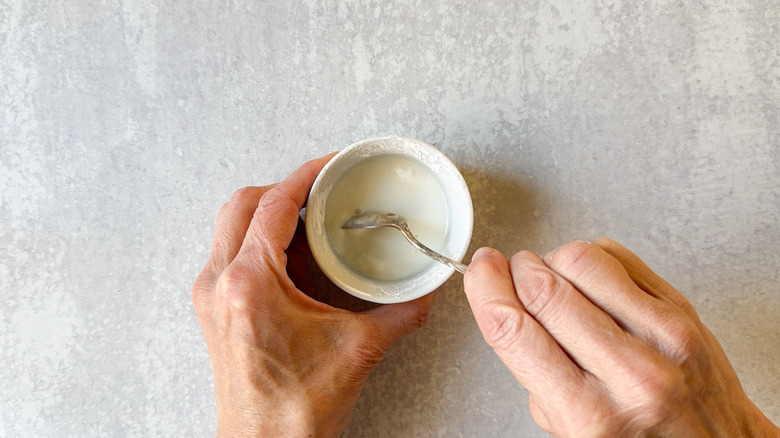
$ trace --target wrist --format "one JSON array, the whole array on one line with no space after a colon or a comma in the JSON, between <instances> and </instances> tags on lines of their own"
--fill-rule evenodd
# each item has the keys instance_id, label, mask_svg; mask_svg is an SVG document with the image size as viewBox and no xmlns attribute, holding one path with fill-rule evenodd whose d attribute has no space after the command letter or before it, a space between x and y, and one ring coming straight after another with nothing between
<instances>
[{"instance_id":1,"label":"wrist","mask_svg":"<svg viewBox=\"0 0 780 438\"><path fill-rule=\"evenodd\" d=\"M272 401L268 400L255 404L234 404L226 409L218 411L217 437L223 438L244 437L315 437L326 436L317 423L314 412L309 403L298 401L292 398L280 398Z\"/></svg>"},{"instance_id":2,"label":"wrist","mask_svg":"<svg viewBox=\"0 0 780 438\"><path fill-rule=\"evenodd\" d=\"M748 424L743 425L744 436L753 437L773 437L780 436L780 428L767 418L759 408L751 402L750 403L752 414L748 416Z\"/></svg>"}]
</instances>

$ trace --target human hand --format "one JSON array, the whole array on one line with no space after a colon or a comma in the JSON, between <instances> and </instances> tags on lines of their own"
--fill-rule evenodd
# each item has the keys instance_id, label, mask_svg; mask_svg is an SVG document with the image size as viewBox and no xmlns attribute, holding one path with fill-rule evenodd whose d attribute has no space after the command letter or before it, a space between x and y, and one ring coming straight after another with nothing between
<instances>
[{"instance_id":1,"label":"human hand","mask_svg":"<svg viewBox=\"0 0 780 438\"><path fill-rule=\"evenodd\" d=\"M332 155L305 164L277 185L241 189L221 208L217 219L210 258L193 286L192 299L205 336L214 374L219 436L338 436L346 425L368 374L381 359L388 348L405 335L424 324L433 299L432 294L410 302L383 306L360 314L338 309L312 299L300 289L311 289L304 257L308 249L298 215L317 175Z\"/></svg>"},{"instance_id":2,"label":"human hand","mask_svg":"<svg viewBox=\"0 0 780 438\"><path fill-rule=\"evenodd\" d=\"M543 259L527 251L516 253L509 262L495 250L484 248L476 252L465 275L464 284L467 297L484 338L517 379L529 391L529 407L534 420L549 433L558 437L624 436L663 436L686 437L711 436L780 436L780 432L747 397L735 372L715 337L699 319L692 306L679 292L649 269L638 257L616 242L600 238L593 243L572 242L549 253Z\"/></svg>"}]
</instances>

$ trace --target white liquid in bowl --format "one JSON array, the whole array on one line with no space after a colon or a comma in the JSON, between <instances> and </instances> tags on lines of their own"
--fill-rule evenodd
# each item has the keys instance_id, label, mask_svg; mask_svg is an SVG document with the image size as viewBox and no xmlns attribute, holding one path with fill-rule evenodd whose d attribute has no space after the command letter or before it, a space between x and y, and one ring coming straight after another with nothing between
<instances>
[{"instance_id":1,"label":"white liquid in bowl","mask_svg":"<svg viewBox=\"0 0 780 438\"><path fill-rule=\"evenodd\" d=\"M347 172L334 186L327 199L325 207L325 228L334 251L346 266L358 274L377 280L392 281L410 277L419 273L435 262L415 250L398 230L389 228L343 230L341 226L351 217L361 212L369 211L395 213L405 217L413 234L425 245L436 251L444 252L442 246L446 240L448 229L448 212L446 200L436 177L428 168L415 159L400 155L379 155L361 162Z\"/></svg>"}]
</instances>

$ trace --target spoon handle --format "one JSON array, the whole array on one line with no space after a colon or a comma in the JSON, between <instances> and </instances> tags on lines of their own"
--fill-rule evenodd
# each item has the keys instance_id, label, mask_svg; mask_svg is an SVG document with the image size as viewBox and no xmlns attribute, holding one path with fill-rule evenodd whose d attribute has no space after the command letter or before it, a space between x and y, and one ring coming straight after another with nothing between
<instances>
[{"instance_id":1,"label":"spoon handle","mask_svg":"<svg viewBox=\"0 0 780 438\"><path fill-rule=\"evenodd\" d=\"M404 236L414 247L427 256L441 263L451 267L462 274L464 274L467 267L465 264L458 262L440 254L438 252L434 251L423 244L415 237L407 227L396 227L401 231Z\"/></svg>"}]
</instances>

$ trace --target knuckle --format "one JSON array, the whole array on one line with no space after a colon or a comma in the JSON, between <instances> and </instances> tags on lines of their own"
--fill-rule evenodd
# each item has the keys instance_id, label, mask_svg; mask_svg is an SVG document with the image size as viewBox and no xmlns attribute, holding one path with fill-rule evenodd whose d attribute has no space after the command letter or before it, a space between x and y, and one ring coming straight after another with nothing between
<instances>
[{"instance_id":1,"label":"knuckle","mask_svg":"<svg viewBox=\"0 0 780 438\"><path fill-rule=\"evenodd\" d=\"M258 187L244 187L235 191L231 196L230 203L241 204L251 202L256 202L257 198Z\"/></svg>"},{"instance_id":2,"label":"knuckle","mask_svg":"<svg viewBox=\"0 0 780 438\"><path fill-rule=\"evenodd\" d=\"M417 309L410 317L405 319L402 323L400 330L404 335L411 333L427 324L429 314L428 310L422 309Z\"/></svg>"},{"instance_id":3,"label":"knuckle","mask_svg":"<svg viewBox=\"0 0 780 438\"><path fill-rule=\"evenodd\" d=\"M549 420L551 427L548 431L552 436L585 437L606 437L627 436L624 426L626 420L619 414L619 410L612 399L599 388L600 384L598 378L591 374L587 374L583 378L590 380L589 384L583 386L577 391L571 391L559 399L558 403L553 404L553 411ZM566 406L568 409L556 409L561 406ZM545 394L541 398L550 396Z\"/></svg>"},{"instance_id":4,"label":"knuckle","mask_svg":"<svg viewBox=\"0 0 780 438\"><path fill-rule=\"evenodd\" d=\"M592 248L592 245L583 241L572 241L554 250L547 254L564 262L575 263L586 253Z\"/></svg>"},{"instance_id":5,"label":"knuckle","mask_svg":"<svg viewBox=\"0 0 780 438\"><path fill-rule=\"evenodd\" d=\"M266 211L269 210L278 211L284 210L285 214L289 210L297 210L297 206L289 196L278 187L271 189L264 193L259 202L260 210Z\"/></svg>"},{"instance_id":6,"label":"knuckle","mask_svg":"<svg viewBox=\"0 0 780 438\"><path fill-rule=\"evenodd\" d=\"M216 283L217 294L224 302L235 310L241 311L248 308L252 299L257 295L257 284L255 272L252 268L245 265L237 264L230 264L220 276Z\"/></svg>"},{"instance_id":7,"label":"knuckle","mask_svg":"<svg viewBox=\"0 0 780 438\"><path fill-rule=\"evenodd\" d=\"M260 199L260 206L266 206L272 204L278 201L281 196L281 191L277 186L263 193Z\"/></svg>"},{"instance_id":8,"label":"knuckle","mask_svg":"<svg viewBox=\"0 0 780 438\"><path fill-rule=\"evenodd\" d=\"M520 283L517 288L519 297L528 311L535 315L540 315L545 312L552 312L561 296L560 289L560 284L556 275L548 270L538 268L525 271L520 278Z\"/></svg>"},{"instance_id":9,"label":"knuckle","mask_svg":"<svg viewBox=\"0 0 780 438\"><path fill-rule=\"evenodd\" d=\"M636 416L635 420L640 428L645 429L651 428L666 421L674 416L680 405L684 401L685 395L684 391L685 385L683 372L678 368L666 365L656 366L645 368L643 373L634 378L635 382L631 391L631 405L635 408L631 409Z\"/></svg>"},{"instance_id":10,"label":"knuckle","mask_svg":"<svg viewBox=\"0 0 780 438\"><path fill-rule=\"evenodd\" d=\"M566 431L567 436L609 437L624 436L623 426L620 418L615 415L615 412L603 403L599 403L591 407L590 411L586 413L578 412L574 415L581 415L587 418L586 425ZM568 418L568 424L577 424L577 419L572 418ZM572 405L577 405L575 401Z\"/></svg>"},{"instance_id":11,"label":"knuckle","mask_svg":"<svg viewBox=\"0 0 780 438\"><path fill-rule=\"evenodd\" d=\"M199 313L206 311L210 305L210 297L212 292L213 286L210 276L204 271L199 275L194 284L191 293L191 298L196 312Z\"/></svg>"},{"instance_id":12,"label":"knuckle","mask_svg":"<svg viewBox=\"0 0 780 438\"><path fill-rule=\"evenodd\" d=\"M418 329L426 325L428 321L429 312L422 310L418 310L416 317L412 319L410 324L411 326L411 331Z\"/></svg>"},{"instance_id":13,"label":"knuckle","mask_svg":"<svg viewBox=\"0 0 780 438\"><path fill-rule=\"evenodd\" d=\"M516 253L511 257L510 262L512 266L519 266L524 264L528 260L537 258L533 252L527 250L523 250Z\"/></svg>"},{"instance_id":14,"label":"knuckle","mask_svg":"<svg viewBox=\"0 0 780 438\"><path fill-rule=\"evenodd\" d=\"M703 343L703 338L699 330L694 323L680 314L679 317L673 318L666 322L662 330L665 332L665 341L669 344L668 348L672 351L668 351L672 357L683 360L696 353Z\"/></svg>"},{"instance_id":15,"label":"knuckle","mask_svg":"<svg viewBox=\"0 0 780 438\"><path fill-rule=\"evenodd\" d=\"M610 247L619 246L621 245L617 242L607 237L602 236L592 240L592 243L603 247Z\"/></svg>"},{"instance_id":16,"label":"knuckle","mask_svg":"<svg viewBox=\"0 0 780 438\"><path fill-rule=\"evenodd\" d=\"M543 407L537 401L536 397L531 393L528 398L528 405L530 413L534 421L543 429L550 434L554 434L553 424L550 420L549 416Z\"/></svg>"},{"instance_id":17,"label":"knuckle","mask_svg":"<svg viewBox=\"0 0 780 438\"><path fill-rule=\"evenodd\" d=\"M655 403L658 404L668 405L668 402L675 401L679 393L679 388L683 387L683 378L682 373L678 370L665 367L665 371L652 375L648 375L641 386L643 393L650 395L652 399L663 401L665 403Z\"/></svg>"},{"instance_id":18,"label":"knuckle","mask_svg":"<svg viewBox=\"0 0 780 438\"><path fill-rule=\"evenodd\" d=\"M232 204L229 202L222 204L217 213L216 220L216 224L217 224L216 228L218 231L220 223L224 223L229 216L232 209ZM215 238L216 241L216 235Z\"/></svg>"},{"instance_id":19,"label":"knuckle","mask_svg":"<svg viewBox=\"0 0 780 438\"><path fill-rule=\"evenodd\" d=\"M218 211L217 217L218 219L219 220L225 216L228 212L230 208L230 202L225 202L227 203L222 204Z\"/></svg>"},{"instance_id":20,"label":"knuckle","mask_svg":"<svg viewBox=\"0 0 780 438\"><path fill-rule=\"evenodd\" d=\"M294 218L299 214L300 208L293 199L277 187L266 192L259 201L258 207L255 213L255 219L264 224L277 224L290 220L286 218ZM281 241L265 234L268 243L278 247L277 249L285 250L287 242Z\"/></svg>"},{"instance_id":21,"label":"knuckle","mask_svg":"<svg viewBox=\"0 0 780 438\"><path fill-rule=\"evenodd\" d=\"M686 315L698 318L696 311L692 304L687 300L682 298L675 301L675 305Z\"/></svg>"},{"instance_id":22,"label":"knuckle","mask_svg":"<svg viewBox=\"0 0 780 438\"><path fill-rule=\"evenodd\" d=\"M498 351L507 352L514 350L520 337L523 324L523 315L519 309L503 304L489 305L483 312L481 320L482 322L482 329L485 340L491 347Z\"/></svg>"},{"instance_id":23,"label":"knuckle","mask_svg":"<svg viewBox=\"0 0 780 438\"><path fill-rule=\"evenodd\" d=\"M556 270L563 271L576 275L580 274L590 264L586 263L590 252L594 250L594 245L581 241L573 241L562 246L548 253L544 258L547 263Z\"/></svg>"}]
</instances>

